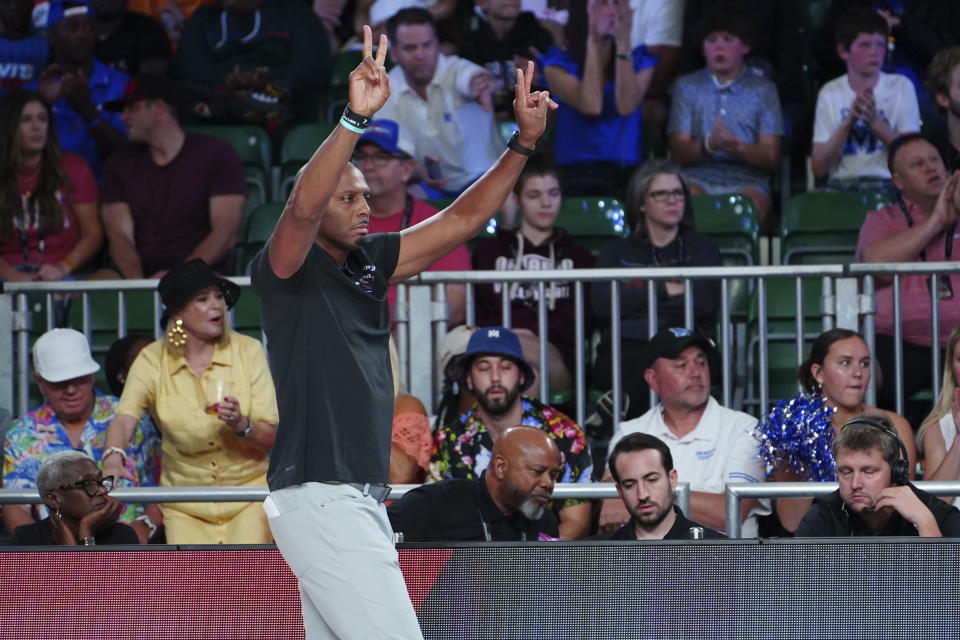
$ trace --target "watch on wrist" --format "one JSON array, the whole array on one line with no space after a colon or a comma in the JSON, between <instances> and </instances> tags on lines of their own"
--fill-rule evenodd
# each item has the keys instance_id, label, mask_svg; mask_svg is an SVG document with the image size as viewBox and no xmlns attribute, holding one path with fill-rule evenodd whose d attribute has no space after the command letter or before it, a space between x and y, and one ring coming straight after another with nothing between
<instances>
[{"instance_id":1,"label":"watch on wrist","mask_svg":"<svg viewBox=\"0 0 960 640\"><path fill-rule=\"evenodd\" d=\"M248 416L246 419L246 426L244 430L240 432L236 432L238 436L245 439L250 437L253 433L254 429L254 425L252 420Z\"/></svg>"},{"instance_id":2,"label":"watch on wrist","mask_svg":"<svg viewBox=\"0 0 960 640\"><path fill-rule=\"evenodd\" d=\"M519 131L515 131L509 140L507 146L511 150L525 156L529 156L534 152L536 147L528 147L524 146L519 143Z\"/></svg>"},{"instance_id":3,"label":"watch on wrist","mask_svg":"<svg viewBox=\"0 0 960 640\"><path fill-rule=\"evenodd\" d=\"M145 514L137 517L134 521L142 522L147 528L149 532L148 540L153 537L157 530L158 526L152 519L149 515Z\"/></svg>"},{"instance_id":4,"label":"watch on wrist","mask_svg":"<svg viewBox=\"0 0 960 640\"><path fill-rule=\"evenodd\" d=\"M83 537L79 543L83 546L95 546L96 542L95 538L91 536Z\"/></svg>"}]
</instances>

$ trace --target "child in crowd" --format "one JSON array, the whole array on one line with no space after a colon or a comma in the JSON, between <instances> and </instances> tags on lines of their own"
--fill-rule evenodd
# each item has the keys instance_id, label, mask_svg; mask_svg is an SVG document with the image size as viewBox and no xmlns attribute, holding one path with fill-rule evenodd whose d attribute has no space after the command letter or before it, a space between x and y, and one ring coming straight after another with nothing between
<instances>
[{"instance_id":1,"label":"child in crowd","mask_svg":"<svg viewBox=\"0 0 960 640\"><path fill-rule=\"evenodd\" d=\"M831 189L892 191L887 161L887 145L901 134L920 131L920 117L916 92L908 77L881 72L885 57L888 31L886 20L869 8L852 12L839 22L835 33L837 54L846 63L847 73L825 84L820 90L817 101L812 152L812 169L817 177L828 176L827 187Z\"/></svg>"}]
</instances>

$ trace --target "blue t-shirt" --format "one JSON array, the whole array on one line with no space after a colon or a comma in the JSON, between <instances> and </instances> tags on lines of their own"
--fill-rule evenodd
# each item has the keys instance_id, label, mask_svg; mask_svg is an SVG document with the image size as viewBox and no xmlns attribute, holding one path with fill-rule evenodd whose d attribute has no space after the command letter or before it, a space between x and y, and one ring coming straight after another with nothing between
<instances>
[{"instance_id":1,"label":"blue t-shirt","mask_svg":"<svg viewBox=\"0 0 960 640\"><path fill-rule=\"evenodd\" d=\"M615 105L615 90L613 81L607 81L603 88L603 109L599 116L593 117L584 115L552 95L559 104L556 119L556 134L554 150L558 164L594 163L603 162L628 167L638 164L642 156L643 146L642 112L640 108L625 116L618 114ZM543 67L556 66L578 78L582 77L582 68L567 52L557 47L552 47L538 60ZM634 69L637 73L654 65L659 56L649 51L644 44L632 50Z\"/></svg>"},{"instance_id":2,"label":"blue t-shirt","mask_svg":"<svg viewBox=\"0 0 960 640\"><path fill-rule=\"evenodd\" d=\"M101 172L102 159L91 132L91 126L69 104L65 98L61 98L52 105L53 116L60 145L62 149L82 156L88 163L98 178ZM127 134L127 129L121 118L121 114L102 111L103 104L109 101L121 98L130 76L94 60L91 75L88 83L92 101L100 111L100 117L123 134Z\"/></svg>"},{"instance_id":3,"label":"blue t-shirt","mask_svg":"<svg viewBox=\"0 0 960 640\"><path fill-rule=\"evenodd\" d=\"M19 89L36 89L41 71L45 68L49 55L49 47L47 39L38 35L15 40L0 37L0 96Z\"/></svg>"}]
</instances>

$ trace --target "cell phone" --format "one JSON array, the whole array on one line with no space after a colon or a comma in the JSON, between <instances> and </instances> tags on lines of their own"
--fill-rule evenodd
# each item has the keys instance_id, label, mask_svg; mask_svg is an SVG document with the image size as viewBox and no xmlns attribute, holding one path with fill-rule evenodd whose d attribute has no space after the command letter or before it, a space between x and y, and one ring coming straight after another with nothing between
<instances>
[{"instance_id":1,"label":"cell phone","mask_svg":"<svg viewBox=\"0 0 960 640\"><path fill-rule=\"evenodd\" d=\"M439 162L430 157L425 157L424 161L427 171L428 177L434 181L443 177L443 172Z\"/></svg>"}]
</instances>

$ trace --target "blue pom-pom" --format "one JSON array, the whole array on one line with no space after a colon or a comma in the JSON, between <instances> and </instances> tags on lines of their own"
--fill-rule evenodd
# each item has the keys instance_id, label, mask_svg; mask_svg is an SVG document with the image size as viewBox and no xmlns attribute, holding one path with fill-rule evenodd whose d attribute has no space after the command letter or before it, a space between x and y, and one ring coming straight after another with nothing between
<instances>
[{"instance_id":1,"label":"blue pom-pom","mask_svg":"<svg viewBox=\"0 0 960 640\"><path fill-rule=\"evenodd\" d=\"M792 399L778 402L757 425L756 435L760 443L760 452L769 472L779 468L787 468L802 478L812 481L832 481L836 479L835 464L831 450L834 434L831 417L837 408L827 406L821 394L802 394Z\"/></svg>"}]
</instances>

